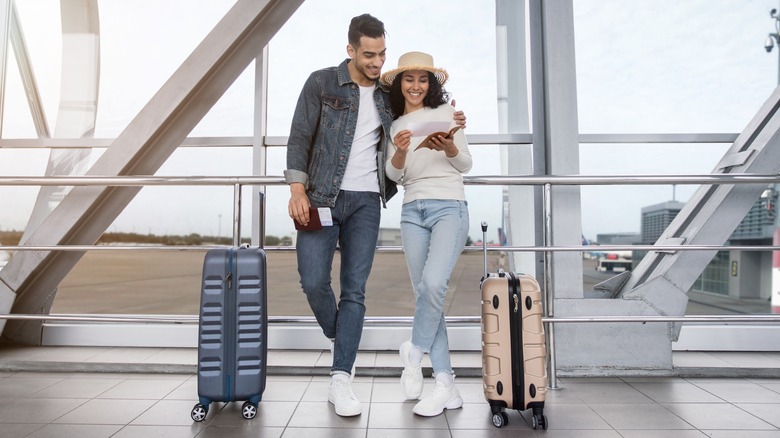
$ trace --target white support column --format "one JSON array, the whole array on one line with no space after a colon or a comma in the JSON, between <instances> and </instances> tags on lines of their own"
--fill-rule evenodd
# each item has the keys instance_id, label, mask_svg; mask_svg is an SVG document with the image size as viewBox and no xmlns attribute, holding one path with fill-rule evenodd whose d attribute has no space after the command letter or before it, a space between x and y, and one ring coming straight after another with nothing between
<instances>
[{"instance_id":1,"label":"white support column","mask_svg":"<svg viewBox=\"0 0 780 438\"><path fill-rule=\"evenodd\" d=\"M263 142L267 134L268 82L269 52L266 44L255 59L255 69L254 129L252 160L253 176L265 176L267 172L267 149ZM252 244L256 246L264 246L265 242L258 240L265 237L265 231L260 229L260 218L262 212L264 218L268 217L259 208L265 209L265 204L260 206L258 200L261 192L265 194L265 187L253 186L252 193L253 218L252 223Z\"/></svg>"},{"instance_id":2,"label":"white support column","mask_svg":"<svg viewBox=\"0 0 780 438\"><path fill-rule=\"evenodd\" d=\"M12 0L0 0L0 137L2 137L3 130L4 108L4 100L6 83L7 63L9 40Z\"/></svg>"},{"instance_id":3,"label":"white support column","mask_svg":"<svg viewBox=\"0 0 780 438\"><path fill-rule=\"evenodd\" d=\"M527 87L529 71L527 63L526 38L526 3L513 0L496 0L496 41L499 128L499 133L530 133L529 95ZM535 199L535 193L540 187L511 185L504 190L508 200L504 214L504 227L510 246L533 246L542 242L540 234L541 229L536 223L539 218L539 203ZM527 146L511 145L501 145L502 173L509 175L543 174L544 169L534 168L532 148ZM511 263L507 269L539 276L539 271L541 256L530 252L513 252L510 259ZM497 224L493 227L494 231L501 225Z\"/></svg>"}]
</instances>

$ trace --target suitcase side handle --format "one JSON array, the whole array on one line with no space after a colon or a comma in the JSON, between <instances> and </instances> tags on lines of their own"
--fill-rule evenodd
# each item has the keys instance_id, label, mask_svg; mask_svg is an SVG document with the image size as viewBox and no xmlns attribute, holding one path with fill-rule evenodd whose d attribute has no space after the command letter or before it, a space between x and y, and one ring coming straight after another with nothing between
<instances>
[{"instance_id":1,"label":"suitcase side handle","mask_svg":"<svg viewBox=\"0 0 780 438\"><path fill-rule=\"evenodd\" d=\"M488 277L487 253L486 240L487 224L486 220L481 222L481 227L483 235L482 243L483 251L483 259L484 271L483 280Z\"/></svg>"}]
</instances>

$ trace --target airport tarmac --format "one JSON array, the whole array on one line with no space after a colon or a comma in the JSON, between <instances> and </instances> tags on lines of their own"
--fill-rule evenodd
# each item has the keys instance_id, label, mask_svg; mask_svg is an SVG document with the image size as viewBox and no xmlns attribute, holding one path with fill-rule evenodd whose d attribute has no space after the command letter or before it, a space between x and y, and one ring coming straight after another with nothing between
<instances>
[{"instance_id":1,"label":"airport tarmac","mask_svg":"<svg viewBox=\"0 0 780 438\"><path fill-rule=\"evenodd\" d=\"M198 314L201 274L204 251L89 251L62 282L52 309L52 313L139 314L193 315ZM367 287L366 304L368 316L413 316L414 301L403 253L391 252L378 252ZM310 316L311 312L300 288L295 252L268 249L267 283L269 314L273 316ZM444 304L448 316L472 316L480 313L479 283L484 269L484 259L481 252L466 252L460 257L451 277L450 288ZM761 300L738 300L725 296L691 292L687 314L737 314L770 312L769 303ZM615 274L595 271L595 260L583 260L583 290L592 290L594 285L609 278ZM499 252L489 252L488 268L494 272L499 266ZM337 292L339 266L337 254L333 272L333 287Z\"/></svg>"}]
</instances>

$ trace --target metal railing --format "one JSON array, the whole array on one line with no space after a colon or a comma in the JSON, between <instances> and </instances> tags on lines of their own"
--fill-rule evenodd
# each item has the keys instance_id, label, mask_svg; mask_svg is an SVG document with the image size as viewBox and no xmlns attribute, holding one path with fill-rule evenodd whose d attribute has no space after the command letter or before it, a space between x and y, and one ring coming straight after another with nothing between
<instances>
[{"instance_id":1,"label":"metal railing","mask_svg":"<svg viewBox=\"0 0 780 438\"><path fill-rule=\"evenodd\" d=\"M780 321L780 315L704 315L673 317L629 316L586 316L571 318L554 317L554 298L549 269L552 252L586 252L592 248L584 246L552 246L551 230L551 186L623 185L720 184L780 184L780 175L728 174L723 175L703 174L684 174L679 175L578 175L556 176L465 176L465 185L509 185L540 186L544 187L544 246L505 246L498 248L488 248L489 251L524 252L542 252L545 258L543 282L545 315L543 321L548 329L551 379L555 380L554 324L633 322L639 323L736 322L774 323ZM246 186L263 186L286 185L282 176L210 177L121 176L0 176L0 187L7 186L228 186L234 186L233 229L233 244L239 243L242 209L241 190ZM0 319L58 321L197 324L197 316L148 315L9 314L0 315ZM582 143L618 143L631 142L654 143L719 143L732 142L737 136L733 134L626 134L619 135L585 134L580 136ZM119 245L106 246L88 245L58 245L46 246L2 245L0 250L15 251L80 251L125 250L202 251L215 246ZM740 250L780 250L780 246L742 245L599 245L599 251L627 250L650 251ZM96 140L85 142L81 140L0 140L0 148L44 148L107 147L111 142ZM470 144L495 144L499 143L528 144L532 140L530 134L469 135ZM190 147L251 146L251 137L242 141L207 138L203 139L190 139L181 146ZM366 324L394 326L411 324L413 317L366 317ZM313 317L286 317L269 317L270 324L317 324ZM480 323L480 316L455 317L447 316L447 324L476 325ZM285 146L285 137L266 137L265 146ZM401 246L378 246L378 252L401 252ZM267 251L295 251L294 247L266 247ZM482 251L482 247L470 246L463 251Z\"/></svg>"}]
</instances>

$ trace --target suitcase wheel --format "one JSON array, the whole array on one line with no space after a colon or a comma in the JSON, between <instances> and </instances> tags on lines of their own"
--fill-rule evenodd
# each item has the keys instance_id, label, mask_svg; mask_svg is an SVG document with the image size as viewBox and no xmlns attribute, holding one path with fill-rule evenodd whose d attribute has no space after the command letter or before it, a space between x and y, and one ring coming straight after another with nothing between
<instances>
[{"instance_id":1,"label":"suitcase wheel","mask_svg":"<svg viewBox=\"0 0 780 438\"><path fill-rule=\"evenodd\" d=\"M208 407L202 404L198 403L193 408L191 412L191 418L196 422L200 422L204 420L206 416L208 411Z\"/></svg>"},{"instance_id":2,"label":"suitcase wheel","mask_svg":"<svg viewBox=\"0 0 780 438\"><path fill-rule=\"evenodd\" d=\"M242 416L246 419L251 419L255 417L257 413L257 404L249 401L247 401L243 403L242 408Z\"/></svg>"},{"instance_id":3,"label":"suitcase wheel","mask_svg":"<svg viewBox=\"0 0 780 438\"><path fill-rule=\"evenodd\" d=\"M509 418L508 414L504 411L503 411L493 413L492 418L493 425L498 428L500 428L509 424Z\"/></svg>"},{"instance_id":4,"label":"suitcase wheel","mask_svg":"<svg viewBox=\"0 0 780 438\"><path fill-rule=\"evenodd\" d=\"M533 416L532 421L532 425L534 430L538 429L540 426L543 430L547 430L548 425L546 416L540 413L535 413Z\"/></svg>"}]
</instances>

